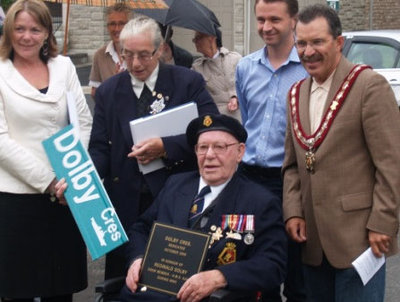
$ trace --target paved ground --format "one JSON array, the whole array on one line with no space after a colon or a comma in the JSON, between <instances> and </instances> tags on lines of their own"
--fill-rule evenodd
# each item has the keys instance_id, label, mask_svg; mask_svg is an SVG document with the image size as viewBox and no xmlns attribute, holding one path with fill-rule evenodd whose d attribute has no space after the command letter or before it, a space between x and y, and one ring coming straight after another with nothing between
<instances>
[{"instance_id":1,"label":"paved ground","mask_svg":"<svg viewBox=\"0 0 400 302\"><path fill-rule=\"evenodd\" d=\"M386 294L385 302L400 302L400 255L396 255L396 256L389 258L387 262ZM74 296L74 302L93 302L95 297L94 286L103 280L104 264L104 257L93 262L88 255L89 285L87 289L79 293ZM87 86L90 70L90 66L86 65L77 68L78 75L83 86ZM90 95L86 94L86 96L90 108L93 109L94 103ZM90 93L88 89L85 89L86 93Z\"/></svg>"}]
</instances>

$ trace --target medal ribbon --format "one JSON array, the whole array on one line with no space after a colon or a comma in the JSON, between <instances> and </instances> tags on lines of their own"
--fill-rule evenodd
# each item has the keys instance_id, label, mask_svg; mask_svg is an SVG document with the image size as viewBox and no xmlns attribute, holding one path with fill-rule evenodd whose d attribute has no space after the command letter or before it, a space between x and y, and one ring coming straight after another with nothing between
<instances>
[{"instance_id":1,"label":"medal ribbon","mask_svg":"<svg viewBox=\"0 0 400 302\"><path fill-rule=\"evenodd\" d=\"M228 215L222 215L221 228L223 230L224 230L228 227L227 218Z\"/></svg>"},{"instance_id":2,"label":"medal ribbon","mask_svg":"<svg viewBox=\"0 0 400 302\"><path fill-rule=\"evenodd\" d=\"M254 215L245 215L247 216L247 220L246 225L245 232L254 232Z\"/></svg>"},{"instance_id":3,"label":"medal ribbon","mask_svg":"<svg viewBox=\"0 0 400 302\"><path fill-rule=\"evenodd\" d=\"M232 230L237 230L237 226L239 221L238 216L238 215L233 214L228 216L228 220L229 228Z\"/></svg>"},{"instance_id":4,"label":"medal ribbon","mask_svg":"<svg viewBox=\"0 0 400 302\"><path fill-rule=\"evenodd\" d=\"M339 88L331 102L329 108L323 117L318 129L311 136L307 136L301 124L299 114L299 98L300 88L304 80L302 80L294 84L290 90L290 100L289 104L293 130L297 140L301 147L306 150L316 150L324 140L339 110L343 104L354 83L358 76L362 71L372 67L365 65L355 65L351 70Z\"/></svg>"}]
</instances>

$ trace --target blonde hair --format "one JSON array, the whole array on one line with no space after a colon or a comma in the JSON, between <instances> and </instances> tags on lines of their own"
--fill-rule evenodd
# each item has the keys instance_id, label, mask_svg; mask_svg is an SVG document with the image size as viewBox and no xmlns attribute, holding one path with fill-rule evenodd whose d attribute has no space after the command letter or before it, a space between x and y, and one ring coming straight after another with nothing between
<instances>
[{"instance_id":1,"label":"blonde hair","mask_svg":"<svg viewBox=\"0 0 400 302\"><path fill-rule=\"evenodd\" d=\"M4 60L8 58L13 59L12 37L14 29L16 17L20 12L24 11L30 14L35 20L39 24L45 28L48 32L48 37L47 39L48 51L46 55L41 50L39 55L41 60L46 63L52 57L56 57L58 52L57 49L56 40L53 34L53 29L51 15L46 5L40 0L18 0L10 7L6 15L3 26L3 33L0 44L0 58Z\"/></svg>"}]
</instances>

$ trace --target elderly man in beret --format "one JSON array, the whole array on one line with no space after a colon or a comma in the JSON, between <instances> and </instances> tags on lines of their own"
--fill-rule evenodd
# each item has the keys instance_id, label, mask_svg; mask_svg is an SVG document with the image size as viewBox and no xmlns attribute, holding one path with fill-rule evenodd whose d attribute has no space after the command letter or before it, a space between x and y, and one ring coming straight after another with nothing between
<instances>
[{"instance_id":1,"label":"elderly man in beret","mask_svg":"<svg viewBox=\"0 0 400 302\"><path fill-rule=\"evenodd\" d=\"M285 277L286 243L281 210L275 196L265 188L236 172L238 165L244 154L247 134L242 125L235 119L224 115L214 115L210 114L194 119L189 125L186 132L187 141L196 153L199 171L177 174L170 177L152 205L130 229L129 258L131 262L126 279L126 284L121 293L121 301L173 301L177 299L181 301L200 301L219 288L253 292L272 289L282 283ZM207 254L203 271L190 277L182 286L176 298L149 290L142 292L138 287L139 274L146 245L153 221L161 222L202 231L211 234L213 239ZM199 206L194 214L193 203L195 196L205 192L203 204ZM223 257L229 250L232 257Z\"/></svg>"}]
</instances>

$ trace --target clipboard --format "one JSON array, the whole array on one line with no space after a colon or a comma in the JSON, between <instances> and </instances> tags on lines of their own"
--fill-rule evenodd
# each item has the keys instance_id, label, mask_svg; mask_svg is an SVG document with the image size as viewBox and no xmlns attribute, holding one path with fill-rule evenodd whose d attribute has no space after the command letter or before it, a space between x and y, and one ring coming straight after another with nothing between
<instances>
[{"instance_id":1,"label":"clipboard","mask_svg":"<svg viewBox=\"0 0 400 302\"><path fill-rule=\"evenodd\" d=\"M151 138L171 136L184 134L188 125L194 118L198 117L198 112L196 102L190 102L161 112L157 114L148 116L133 120L130 122L130 126L133 142L138 143ZM143 165L138 163L140 171L144 174L146 174L165 167L165 165L162 159L157 159L145 165Z\"/></svg>"}]
</instances>

